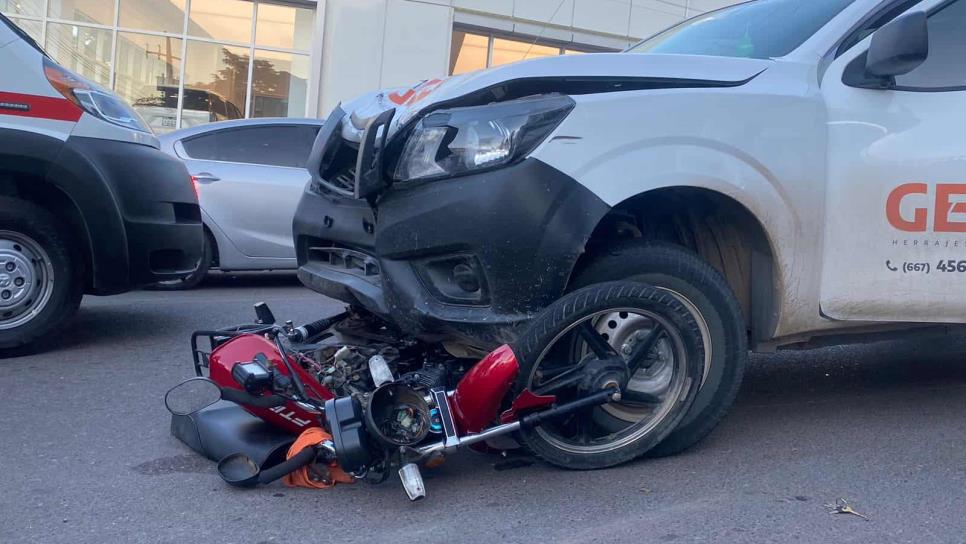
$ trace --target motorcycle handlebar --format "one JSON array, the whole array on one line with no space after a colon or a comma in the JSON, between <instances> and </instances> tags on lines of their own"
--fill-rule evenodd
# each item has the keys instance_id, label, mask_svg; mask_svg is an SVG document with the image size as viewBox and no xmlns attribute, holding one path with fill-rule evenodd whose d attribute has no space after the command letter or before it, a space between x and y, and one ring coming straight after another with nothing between
<instances>
[{"instance_id":1,"label":"motorcycle handlebar","mask_svg":"<svg viewBox=\"0 0 966 544\"><path fill-rule=\"evenodd\" d=\"M347 311L334 316L318 320L298 327L288 335L290 340L296 342L301 342L307 340L331 327L348 316Z\"/></svg>"},{"instance_id":2,"label":"motorcycle handlebar","mask_svg":"<svg viewBox=\"0 0 966 544\"><path fill-rule=\"evenodd\" d=\"M318 454L316 447L310 445L291 458L268 469L261 471L258 476L258 484L268 484L300 468L309 464L315 460Z\"/></svg>"}]
</instances>

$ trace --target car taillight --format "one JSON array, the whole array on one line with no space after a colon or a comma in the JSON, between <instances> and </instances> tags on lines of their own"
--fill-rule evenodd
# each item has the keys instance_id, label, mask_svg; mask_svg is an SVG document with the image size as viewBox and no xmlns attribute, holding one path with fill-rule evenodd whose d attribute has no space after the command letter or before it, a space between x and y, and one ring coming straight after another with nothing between
<instances>
[{"instance_id":1,"label":"car taillight","mask_svg":"<svg viewBox=\"0 0 966 544\"><path fill-rule=\"evenodd\" d=\"M196 200L200 201L200 193L199 182L196 176L192 175L190 178L193 189L196 196Z\"/></svg>"}]
</instances>

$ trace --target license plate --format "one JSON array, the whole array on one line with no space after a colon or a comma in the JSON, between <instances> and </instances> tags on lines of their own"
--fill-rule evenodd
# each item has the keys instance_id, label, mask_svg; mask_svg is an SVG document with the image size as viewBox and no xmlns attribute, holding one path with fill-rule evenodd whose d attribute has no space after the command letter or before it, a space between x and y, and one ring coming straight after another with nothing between
<instances>
[{"instance_id":1,"label":"license plate","mask_svg":"<svg viewBox=\"0 0 966 544\"><path fill-rule=\"evenodd\" d=\"M162 119L161 117L161 126L167 128L174 128L176 124L176 118L167 117L163 117Z\"/></svg>"}]
</instances>

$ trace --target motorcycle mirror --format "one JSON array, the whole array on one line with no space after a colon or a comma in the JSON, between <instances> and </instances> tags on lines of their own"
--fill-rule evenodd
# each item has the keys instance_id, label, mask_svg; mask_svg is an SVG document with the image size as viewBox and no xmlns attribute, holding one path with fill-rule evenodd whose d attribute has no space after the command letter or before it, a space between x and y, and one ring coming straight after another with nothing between
<instances>
[{"instance_id":1,"label":"motorcycle mirror","mask_svg":"<svg viewBox=\"0 0 966 544\"><path fill-rule=\"evenodd\" d=\"M259 483L260 468L257 463L244 453L235 453L227 456L219 461L217 468L218 472L225 482L237 487L253 487Z\"/></svg>"},{"instance_id":2,"label":"motorcycle mirror","mask_svg":"<svg viewBox=\"0 0 966 544\"><path fill-rule=\"evenodd\" d=\"M187 380L171 388L166 394L164 399L165 405L169 412L175 415L184 416L193 414L221 400L221 389L217 384L208 378L196 377Z\"/></svg>"},{"instance_id":3,"label":"motorcycle mirror","mask_svg":"<svg viewBox=\"0 0 966 544\"><path fill-rule=\"evenodd\" d=\"M309 446L285 461L263 470L254 460L244 453L236 453L228 455L220 460L217 467L218 472L225 482L235 487L253 487L260 484L268 484L315 461L319 454L321 446Z\"/></svg>"}]
</instances>

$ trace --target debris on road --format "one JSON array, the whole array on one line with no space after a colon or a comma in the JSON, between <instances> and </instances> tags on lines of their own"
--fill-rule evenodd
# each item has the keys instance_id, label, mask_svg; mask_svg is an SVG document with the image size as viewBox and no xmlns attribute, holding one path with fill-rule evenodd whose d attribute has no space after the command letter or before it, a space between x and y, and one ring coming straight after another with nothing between
<instances>
[{"instance_id":1,"label":"debris on road","mask_svg":"<svg viewBox=\"0 0 966 544\"><path fill-rule=\"evenodd\" d=\"M872 521L868 517L854 510L845 498L840 498L834 503L825 504L825 507L829 509L829 514L847 514L856 516L867 521Z\"/></svg>"}]
</instances>

